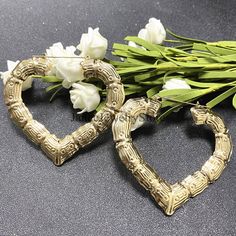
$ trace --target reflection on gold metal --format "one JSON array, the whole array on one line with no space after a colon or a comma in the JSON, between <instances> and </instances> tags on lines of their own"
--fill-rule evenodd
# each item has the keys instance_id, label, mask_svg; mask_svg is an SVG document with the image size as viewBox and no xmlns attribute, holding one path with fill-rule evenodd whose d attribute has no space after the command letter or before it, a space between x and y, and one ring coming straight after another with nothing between
<instances>
[{"instance_id":1,"label":"reflection on gold metal","mask_svg":"<svg viewBox=\"0 0 236 236\"><path fill-rule=\"evenodd\" d=\"M91 122L84 125L79 128L71 134L66 136L62 139L57 138L55 135L50 133L42 124L35 120L30 112L23 102L21 94L22 92L22 84L29 76L38 75L43 75L50 70L51 66L50 60L43 58L33 58L28 60L25 60L19 63L12 73L11 77L7 82L4 89L4 98L11 118L33 142L40 146L49 158L53 161L55 165L62 165L64 161L70 158L76 151L92 142L100 133L110 127L116 113L122 105L124 101L124 89L120 77L116 72L113 66L99 60L86 59L81 64L84 70L84 76L87 78L95 77L103 81L107 89L107 97L105 106L95 115Z\"/></svg>"},{"instance_id":2,"label":"reflection on gold metal","mask_svg":"<svg viewBox=\"0 0 236 236\"><path fill-rule=\"evenodd\" d=\"M140 184L151 193L155 200L167 215L171 215L191 197L195 196L202 192L211 183L218 179L230 159L232 151L232 145L230 136L227 129L224 124L222 119L217 115L209 110L198 105L191 108L191 114L196 125L200 125L205 124L215 133L215 150L212 156L205 163L200 170L190 175L182 181L172 185L162 178L145 161L132 142L132 139L130 135L131 125L140 114L146 114L153 117L157 116L158 112L161 107L160 99L155 97L152 99L141 98L128 100L117 115L113 123L113 132L114 140L116 144L116 148L122 161L131 172Z\"/></svg>"}]
</instances>

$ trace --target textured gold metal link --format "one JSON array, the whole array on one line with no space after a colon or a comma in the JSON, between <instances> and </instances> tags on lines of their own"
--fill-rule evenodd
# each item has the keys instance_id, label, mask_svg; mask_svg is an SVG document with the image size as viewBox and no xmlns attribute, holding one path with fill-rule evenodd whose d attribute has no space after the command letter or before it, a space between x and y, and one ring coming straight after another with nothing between
<instances>
[{"instance_id":1,"label":"textured gold metal link","mask_svg":"<svg viewBox=\"0 0 236 236\"><path fill-rule=\"evenodd\" d=\"M196 125L206 125L215 133L215 150L212 156L205 163L202 168L186 178L182 181L172 185L163 179L145 161L132 142L132 139L130 133L132 124L140 114L145 114L156 117L161 107L161 101L156 97L152 99L138 98L140 99L130 99L125 103L118 114L117 114L112 126L114 140L116 144L116 148L122 161L131 172L140 184L147 190L148 190L155 200L167 215L171 215L191 197L195 196L202 192L211 183L218 179L222 173L228 162L232 153L232 144L230 136L227 129L224 124L223 120L219 116L207 109L198 105L191 108L191 114Z\"/></svg>"},{"instance_id":2,"label":"textured gold metal link","mask_svg":"<svg viewBox=\"0 0 236 236\"><path fill-rule=\"evenodd\" d=\"M14 70L11 77L7 82L4 88L4 98L11 118L35 144L39 145L49 158L53 161L55 165L61 165L75 153L76 151L92 142L100 133L109 128L114 118L117 111L119 110L123 103L125 98L123 86L120 78L113 66L100 60L86 59L81 63L86 78L95 77L103 81L107 88L107 97L105 105L94 117L91 122L80 127L71 134L61 139L58 138L47 130L44 125L33 119L33 116L25 105L22 100L22 84L29 76L38 75L45 75L50 70L52 66L50 62L47 58L33 58L31 59L25 60L19 63Z\"/></svg>"}]
</instances>

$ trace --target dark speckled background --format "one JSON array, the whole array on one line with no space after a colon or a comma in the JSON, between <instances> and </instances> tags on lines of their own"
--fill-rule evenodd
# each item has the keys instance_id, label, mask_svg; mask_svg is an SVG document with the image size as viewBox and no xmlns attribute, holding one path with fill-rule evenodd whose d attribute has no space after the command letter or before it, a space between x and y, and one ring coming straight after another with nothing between
<instances>
[{"instance_id":1,"label":"dark speckled background","mask_svg":"<svg viewBox=\"0 0 236 236\"><path fill-rule=\"evenodd\" d=\"M19 129L9 120L6 108L3 103L1 91L0 111L0 235L158 235L236 235L236 158L234 153L230 163L219 180L202 194L188 202L171 217L166 217L148 194L125 169L115 151L110 130L60 168L54 166L35 145L29 142ZM86 0L28 0L0 0L0 6L0 71L6 70L6 60L26 59L32 55L41 53L54 42L61 41L65 45L77 45L81 35L90 26L94 27L99 26L102 34L108 38L109 42L121 42L125 35L135 35L152 16L160 18L165 26L179 33L208 40L236 40L236 19L235 14L236 4L234 0L201 1L197 0L162 0L158 1L130 0ZM136 131L133 135L136 144L147 160L163 176L169 181L174 182L197 170L210 155L214 146L213 136L208 129L193 126L187 109L173 115L158 126L150 123ZM72 109L68 99L56 99L51 105L45 96L42 84L35 83L34 89L23 94L25 101L36 118L47 126L49 130L61 136L77 128L82 122L72 120ZM236 113L232 108L230 102L226 102L216 109L224 118L229 128L235 144L236 138ZM1 82L0 91L3 87Z\"/></svg>"}]
</instances>

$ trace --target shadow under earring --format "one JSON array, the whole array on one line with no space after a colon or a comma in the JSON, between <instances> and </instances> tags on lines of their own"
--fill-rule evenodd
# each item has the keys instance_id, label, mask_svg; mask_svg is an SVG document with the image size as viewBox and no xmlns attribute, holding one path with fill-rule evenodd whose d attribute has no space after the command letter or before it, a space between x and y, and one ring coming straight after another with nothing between
<instances>
[{"instance_id":1,"label":"shadow under earring","mask_svg":"<svg viewBox=\"0 0 236 236\"><path fill-rule=\"evenodd\" d=\"M172 185L158 175L158 174L152 167L147 164L132 142L132 139L130 134L132 125L139 115L144 114L154 117L156 117L161 107L161 100L157 97L153 97L153 99L141 98L128 100L123 106L118 114L117 114L112 126L114 140L116 144L116 148L121 159L121 160L143 187L148 190L158 204L164 211L167 215L171 215L191 197L194 197L208 187L208 185L218 179L229 161L232 153L232 144L230 136L226 127L223 121L219 116L203 106L197 105L191 108L191 114L196 125L207 125L213 132L215 136L215 150L212 155L199 170L190 175L181 181Z\"/></svg>"},{"instance_id":2,"label":"shadow under earring","mask_svg":"<svg viewBox=\"0 0 236 236\"><path fill-rule=\"evenodd\" d=\"M52 67L51 61L46 58L32 58L32 59L21 61L16 67L11 74L11 77L8 79L4 88L4 98L11 118L33 142L40 146L49 158L53 161L55 165L61 165L81 148L89 144L103 131L110 127L115 115L124 102L124 89L120 77L113 66L100 60L86 59L81 63L84 73L85 78L89 79L91 77L100 79L106 85L107 95L105 106L98 112L90 122L78 128L77 130L61 139L58 138L47 130L44 125L33 119L33 116L25 105L22 99L22 84L29 76L38 75L45 75Z\"/></svg>"}]
</instances>

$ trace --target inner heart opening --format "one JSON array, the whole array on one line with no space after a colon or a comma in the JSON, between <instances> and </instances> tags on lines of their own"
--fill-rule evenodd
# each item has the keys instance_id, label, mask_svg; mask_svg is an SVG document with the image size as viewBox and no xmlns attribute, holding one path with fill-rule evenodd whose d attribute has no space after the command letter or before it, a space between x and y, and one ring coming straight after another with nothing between
<instances>
[{"instance_id":1,"label":"inner heart opening","mask_svg":"<svg viewBox=\"0 0 236 236\"><path fill-rule=\"evenodd\" d=\"M133 132L132 136L135 144L144 157L146 162L156 170L158 174L168 181L169 183L173 184L199 169L212 153L215 145L214 134L208 127L202 126L200 127L193 124L190 112L186 109L182 109L178 114L173 114L166 120L157 125L154 120L153 122L148 122L142 127ZM182 117L181 122L177 116Z\"/></svg>"},{"instance_id":2,"label":"inner heart opening","mask_svg":"<svg viewBox=\"0 0 236 236\"><path fill-rule=\"evenodd\" d=\"M27 90L22 93L22 97L25 104L33 115L34 119L38 120L41 123L45 125L50 132L55 134L58 138L62 138L71 133L87 122L90 122L94 114L95 113L86 113L79 115L76 113L77 111L73 109L72 103L71 103L68 91L65 89L61 90L59 96L54 97L53 101L49 102L52 93L46 93L45 88L46 88L45 83L41 82L41 80L35 79L33 86L30 90Z\"/></svg>"}]
</instances>

